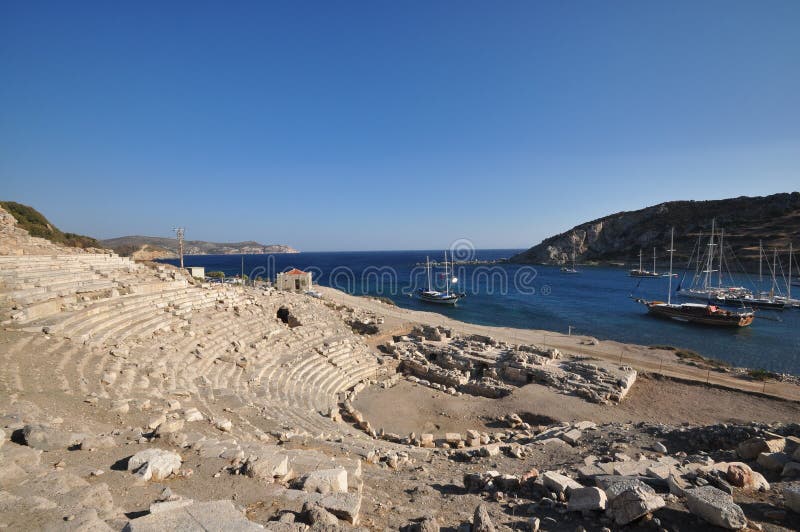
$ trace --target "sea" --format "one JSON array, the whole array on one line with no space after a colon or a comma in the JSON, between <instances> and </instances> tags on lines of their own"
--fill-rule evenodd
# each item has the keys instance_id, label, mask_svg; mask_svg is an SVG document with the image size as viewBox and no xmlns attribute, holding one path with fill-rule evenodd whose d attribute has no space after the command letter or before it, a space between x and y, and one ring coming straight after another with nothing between
<instances>
[{"instance_id":1,"label":"sea","mask_svg":"<svg viewBox=\"0 0 800 532\"><path fill-rule=\"evenodd\" d=\"M457 250L454 257L472 264L458 263L447 277L441 267L432 267L431 283L443 290L448 277L453 282L451 289L467 295L453 307L422 302L411 296L417 289L427 287L426 259L443 261L443 251L304 252L295 254L256 255L210 255L184 256L185 266L203 266L207 272L221 271L230 277L245 273L250 278L273 279L278 272L296 268L312 272L313 283L340 289L352 294L387 297L402 308L438 312L454 319L481 325L551 330L644 345L666 345L690 349L704 356L722 360L736 366L800 375L800 309L788 309L781 312L759 310L752 327L732 329L707 327L656 318L648 315L645 308L632 300L630 296L666 300L669 280L665 278L641 279L628 277L627 269L602 266L578 266L579 274L563 274L558 266L520 265L501 261L522 250ZM745 286L759 286L757 277L741 274L732 281ZM673 279L673 294L679 283L691 284L691 275L676 270L680 277ZM164 260L173 265L178 260Z\"/></svg>"}]
</instances>

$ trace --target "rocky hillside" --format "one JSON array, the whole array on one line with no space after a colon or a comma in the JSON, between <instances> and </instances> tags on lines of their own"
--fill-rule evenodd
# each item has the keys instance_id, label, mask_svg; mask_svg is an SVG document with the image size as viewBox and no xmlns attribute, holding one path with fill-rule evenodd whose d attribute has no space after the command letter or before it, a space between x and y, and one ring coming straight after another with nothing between
<instances>
[{"instance_id":1,"label":"rocky hillside","mask_svg":"<svg viewBox=\"0 0 800 532\"><path fill-rule=\"evenodd\" d=\"M578 263L611 263L638 264L639 249L644 249L645 257L652 257L652 248L657 247L663 265L669 243L671 227L675 227L676 263L682 266L696 244L699 233L709 234L713 218L718 228L725 230L725 248L733 269L738 266L730 250L747 270L757 269L759 239L770 254L775 247L783 254L783 262L787 264L786 251L792 238L796 250L800 252L800 193L794 192L761 197L746 197L709 201L680 201L668 202L635 211L621 212L579 225L563 233L546 239L539 244L511 258L511 262L549 264L563 264L569 261L574 247Z\"/></svg>"},{"instance_id":2,"label":"rocky hillside","mask_svg":"<svg viewBox=\"0 0 800 532\"><path fill-rule=\"evenodd\" d=\"M31 236L43 238L52 242L71 247L84 248L98 248L102 245L94 238L73 233L63 232L49 222L47 218L35 209L29 206L10 201L0 201L0 206L15 218L18 228L26 230Z\"/></svg>"},{"instance_id":3,"label":"rocky hillside","mask_svg":"<svg viewBox=\"0 0 800 532\"><path fill-rule=\"evenodd\" d=\"M145 254L153 255L149 258L167 258L176 256L178 251L177 240L173 238L142 236L127 236L100 241L104 246L108 247L125 256L133 256ZM233 243L218 243L188 239L185 243L185 254L192 255L254 254L297 253L298 251L290 246L279 244L263 244L253 241L249 241Z\"/></svg>"}]
</instances>

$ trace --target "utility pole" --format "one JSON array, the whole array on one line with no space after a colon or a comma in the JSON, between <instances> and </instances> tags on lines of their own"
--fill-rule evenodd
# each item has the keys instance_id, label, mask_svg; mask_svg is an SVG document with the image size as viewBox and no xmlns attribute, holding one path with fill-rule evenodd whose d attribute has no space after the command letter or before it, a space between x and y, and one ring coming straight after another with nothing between
<instances>
[{"instance_id":1,"label":"utility pole","mask_svg":"<svg viewBox=\"0 0 800 532\"><path fill-rule=\"evenodd\" d=\"M183 269L184 267L184 238L185 228L181 227L177 227L172 230L176 233L176 235L178 242L178 249L180 261L180 268Z\"/></svg>"}]
</instances>

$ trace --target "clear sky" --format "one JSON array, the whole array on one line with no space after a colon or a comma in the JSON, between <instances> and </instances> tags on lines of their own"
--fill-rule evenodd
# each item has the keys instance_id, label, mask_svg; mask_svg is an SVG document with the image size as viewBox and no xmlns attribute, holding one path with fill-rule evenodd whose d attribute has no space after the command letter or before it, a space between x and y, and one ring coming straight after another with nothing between
<instances>
[{"instance_id":1,"label":"clear sky","mask_svg":"<svg viewBox=\"0 0 800 532\"><path fill-rule=\"evenodd\" d=\"M526 247L588 219L675 199L708 199L791 191L800 186L800 1L472 1L92 2L5 1L0 4L0 198L34 205L64 230L105 237L139 234L168 236L175 225L187 226L187 238L218 241L254 240L291 245L304 250L439 249L458 238L470 238L481 248Z\"/></svg>"}]
</instances>

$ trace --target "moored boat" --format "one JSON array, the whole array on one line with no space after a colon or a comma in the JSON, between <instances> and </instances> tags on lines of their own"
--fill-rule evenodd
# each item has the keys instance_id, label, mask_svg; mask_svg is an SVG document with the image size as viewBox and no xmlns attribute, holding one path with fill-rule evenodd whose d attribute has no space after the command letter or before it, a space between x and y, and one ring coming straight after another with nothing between
<instances>
[{"instance_id":1,"label":"moored boat","mask_svg":"<svg viewBox=\"0 0 800 532\"><path fill-rule=\"evenodd\" d=\"M450 291L450 286L451 282L458 282L455 278L451 279L450 276L447 253L445 250L444 269L444 274L446 281L446 288L444 292L433 289L431 277L431 266L429 258L426 257L427 289L417 289L417 298L425 302L448 305L454 305L466 295L462 293L455 293Z\"/></svg>"},{"instance_id":2,"label":"moored boat","mask_svg":"<svg viewBox=\"0 0 800 532\"><path fill-rule=\"evenodd\" d=\"M732 311L721 309L716 305L696 303L687 303L675 304L671 303L673 257L674 249L674 227L671 233L669 279L668 295L667 302L659 301L650 301L640 298L634 298L635 301L646 306L649 314L659 317L683 322L714 326L733 327L745 327L751 325L756 314L753 310L739 311Z\"/></svg>"}]
</instances>

